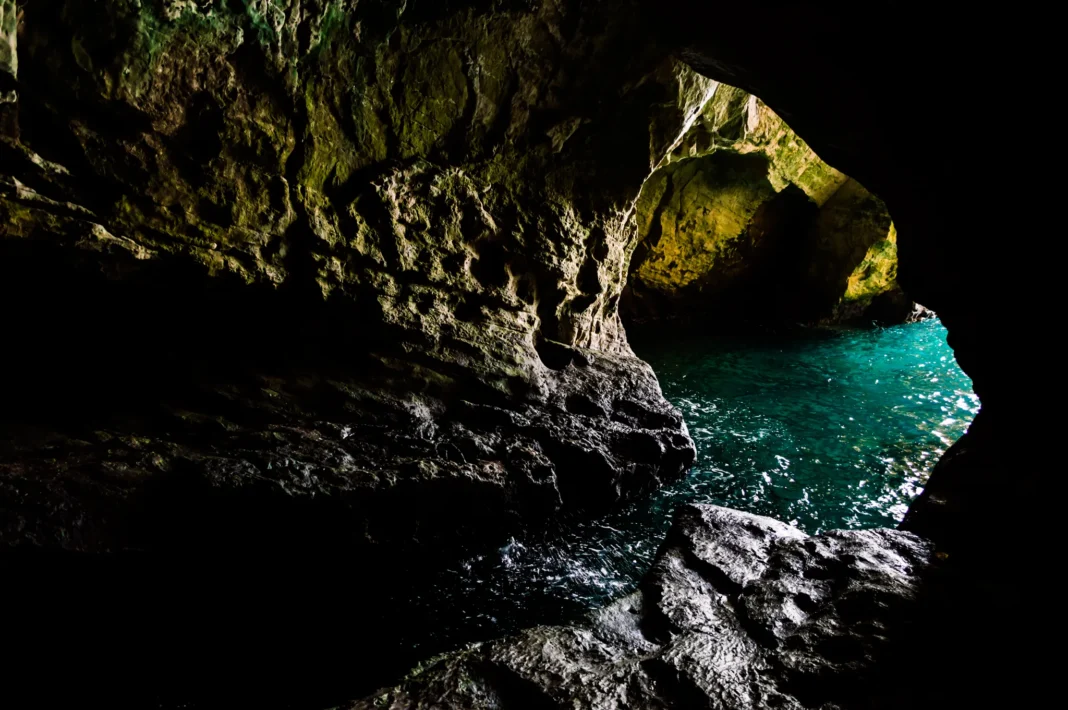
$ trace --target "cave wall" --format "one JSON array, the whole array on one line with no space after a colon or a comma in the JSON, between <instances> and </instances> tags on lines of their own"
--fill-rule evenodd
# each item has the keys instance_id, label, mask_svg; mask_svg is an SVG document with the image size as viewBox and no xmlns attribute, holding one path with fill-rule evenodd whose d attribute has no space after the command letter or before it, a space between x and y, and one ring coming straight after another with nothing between
<instances>
[{"instance_id":1,"label":"cave wall","mask_svg":"<svg viewBox=\"0 0 1068 710\"><path fill-rule=\"evenodd\" d=\"M700 79L708 84L712 96L693 125L657 171L645 182L636 210L638 237L624 297L625 316L633 322L685 321L691 324L730 321L837 323L878 319L888 323L904 320L914 309L896 282L896 243L889 213L884 203L846 175L826 164L783 120L754 95L711 79Z\"/></svg>"},{"instance_id":2,"label":"cave wall","mask_svg":"<svg viewBox=\"0 0 1068 710\"><path fill-rule=\"evenodd\" d=\"M821 208L809 233L811 248L802 282L813 297L816 312L823 311L824 321L841 322L876 321L884 324L901 322L929 316L929 312L909 299L897 281L897 232L883 202L851 179Z\"/></svg>"},{"instance_id":3,"label":"cave wall","mask_svg":"<svg viewBox=\"0 0 1068 710\"><path fill-rule=\"evenodd\" d=\"M225 3L117 3L107 9L44 2L19 9L21 72L21 147L72 171L70 176L35 164L20 174L27 190L50 185L69 211L88 210L101 226L82 235L84 248L109 246L108 264L182 258L211 275L351 300L370 300L378 318L436 340L455 330L458 341L478 336L455 312L489 324L516 352L542 338L610 352L626 348L612 304L620 288L625 226L620 218L671 130L652 136L644 114L649 97L670 101L677 88L657 83L654 61L640 57L621 65L610 26L591 36L575 14L548 2L534 12L487 15L429 10L436 22L409 19L392 3L248 3L242 12ZM43 240L51 226L23 198L4 213L11 235ZM574 71L578 63L591 63L607 83L630 88L609 107L591 100L589 82ZM502 360L524 361L521 352L484 358L487 368ZM613 113L625 114L607 127L587 127ZM688 97L679 97L676 122L681 122ZM614 156L610 174L598 158Z\"/></svg>"},{"instance_id":4,"label":"cave wall","mask_svg":"<svg viewBox=\"0 0 1068 710\"><path fill-rule=\"evenodd\" d=\"M397 674L430 648L433 622L416 616L405 600L426 592L428 571L500 545L509 534L616 507L684 474L696 454L681 415L664 399L652 370L632 354L619 321L617 303L634 234L630 216L642 183L682 133L706 96L658 47L634 47L641 25L629 3L331 1L105 2L1 0L0 99L0 291L8 358L0 380L0 578L21 580L0 590L3 607L20 610L1 661L18 677L0 696L27 691L37 705L71 690L114 707L181 706L207 698L230 705L335 704ZM68 682L44 688L23 664L66 642L109 647L72 665L57 661ZM115 666L131 680L113 683Z\"/></svg>"},{"instance_id":5,"label":"cave wall","mask_svg":"<svg viewBox=\"0 0 1068 710\"><path fill-rule=\"evenodd\" d=\"M15 87L18 71L17 40L17 28L19 20L19 12L14 1L4 0L0 5L0 83L0 131L5 135L12 134L14 127L17 93Z\"/></svg>"},{"instance_id":6,"label":"cave wall","mask_svg":"<svg viewBox=\"0 0 1068 710\"><path fill-rule=\"evenodd\" d=\"M686 130L707 98L707 84L651 46L635 51L632 40L641 29L633 7L588 3L465 2L417 5L385 1L116 2L103 6L54 0L22 4L4 0L5 113L0 215L4 299L17 304L9 329L20 347L14 376L4 381L5 418L37 427L6 439L4 464L10 539L86 550L177 543L173 526L129 521L130 511L220 495L201 519L175 528L208 539L263 528L292 498L330 502L330 511L289 527L312 540L322 520L337 521L328 534L356 539L421 538L612 506L682 474L694 456L681 416L664 400L649 366L632 356L617 308L635 235L631 217L642 183ZM247 526L227 521L250 504L256 511ZM79 498L96 513L81 517L66 502Z\"/></svg>"},{"instance_id":7,"label":"cave wall","mask_svg":"<svg viewBox=\"0 0 1068 710\"><path fill-rule=\"evenodd\" d=\"M367 352L366 340L388 349L371 363L424 388L484 382L506 399L553 378L535 364L539 339L554 366L577 359L571 344L628 357L612 312L628 245L624 225L643 178L671 156L708 98L706 85L663 60L670 51L701 74L760 96L826 159L880 195L895 215L896 237L864 255L868 281L881 282L890 243L899 251L898 279L911 296L938 312L990 418L989 402L1017 399L1019 389L997 373L1016 360L992 327L1021 268L1016 254L976 246L975 235L1012 232L969 191L991 158L985 151L934 150L922 113L944 106L943 116L963 116L975 108L988 79L1004 66L973 37L956 37L953 17L938 15L923 23L880 3L878 27L822 6L723 8L715 26L677 18L706 16L699 0L615 7L597 3L454 2L408 8L404 3L153 2L100 5L4 0L0 4L0 105L2 112L4 295L13 308L19 372L41 373L40 386L161 369L233 360L231 339L245 343L241 357L328 340L344 355ZM475 320L454 323L432 297L421 302L431 316L415 315L421 284L397 277L414 258L425 259L444 286L458 268L463 285L452 310ZM475 233L494 234L468 182L504 186L492 225L508 224L519 237L498 249L493 238L433 240L453 228L461 204ZM527 307L509 259L553 276ZM27 396L26 377L8 377L4 401L58 411L49 398ZM988 122L954 122L955 145L980 145ZM918 50L906 57L884 49L895 34L915 38ZM475 344L442 331L488 332L497 318L509 325ZM506 90L475 71L497 62L503 56ZM442 81L405 94L431 62ZM159 305L167 327L145 329L143 321ZM963 74L949 57L974 57L978 68ZM521 193L525 218L506 219ZM993 32L1011 19L990 17L982 25ZM760 25L764 43L737 29ZM417 229L400 218L411 211L423 219ZM80 337L102 329L105 335L87 346Z\"/></svg>"}]
</instances>

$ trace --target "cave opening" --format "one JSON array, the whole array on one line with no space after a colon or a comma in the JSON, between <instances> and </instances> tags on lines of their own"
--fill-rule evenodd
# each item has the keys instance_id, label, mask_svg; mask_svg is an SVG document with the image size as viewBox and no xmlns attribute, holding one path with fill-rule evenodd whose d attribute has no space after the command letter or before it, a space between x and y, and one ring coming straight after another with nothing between
<instances>
[{"instance_id":1,"label":"cave opening","mask_svg":"<svg viewBox=\"0 0 1068 710\"><path fill-rule=\"evenodd\" d=\"M716 82L700 114L644 183L635 211L637 244L631 256L620 309L632 348L655 369L666 395L683 413L700 452L687 484L706 500L786 520L806 530L896 526L945 450L964 433L978 411L978 399L956 362L936 314L911 301L898 283L897 231L885 202L824 160L756 95Z\"/></svg>"}]
</instances>

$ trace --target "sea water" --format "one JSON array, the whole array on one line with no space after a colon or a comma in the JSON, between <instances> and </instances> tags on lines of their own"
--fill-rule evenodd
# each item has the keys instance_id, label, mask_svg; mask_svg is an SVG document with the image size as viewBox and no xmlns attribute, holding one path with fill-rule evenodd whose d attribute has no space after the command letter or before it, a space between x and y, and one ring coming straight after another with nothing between
<instances>
[{"instance_id":1,"label":"sea water","mask_svg":"<svg viewBox=\"0 0 1068 710\"><path fill-rule=\"evenodd\" d=\"M866 528L897 525L943 451L964 432L980 407L969 379L956 364L942 325L933 319L881 329L819 330L784 335L695 337L692 333L646 341L634 337L634 350L654 368L666 397L682 411L697 448L696 464L685 478L658 491L652 497L595 521L572 525L541 538L513 539L494 553L477 555L444 572L426 595L410 600L412 613L425 618L432 635L418 644L438 648L473 639L496 637L538 623L561 623L629 592L649 566L679 503L710 503L775 517L812 534L835 528Z\"/></svg>"}]
</instances>

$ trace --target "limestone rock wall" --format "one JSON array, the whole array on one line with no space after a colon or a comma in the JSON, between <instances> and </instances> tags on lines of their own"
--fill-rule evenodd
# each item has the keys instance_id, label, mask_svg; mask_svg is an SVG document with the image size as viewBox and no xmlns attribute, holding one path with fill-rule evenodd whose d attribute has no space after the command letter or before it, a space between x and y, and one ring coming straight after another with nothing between
<instances>
[{"instance_id":1,"label":"limestone rock wall","mask_svg":"<svg viewBox=\"0 0 1068 710\"><path fill-rule=\"evenodd\" d=\"M645 179L689 127L709 96L707 82L631 39L640 28L629 6L549 1L410 3L390 0L120 1L98 4L52 0L22 4L3 0L0 63L4 118L0 180L0 266L5 302L17 304L8 334L20 344L15 377L4 382L5 417L37 427L4 443L9 537L85 550L151 546L164 528L131 526L124 516L139 506L169 505L147 482L184 480L241 500L303 497L339 505L326 517L383 519L342 529L356 539L377 539L374 528L420 538L466 526L612 505L682 474L694 455L682 418L663 398L651 370L629 350L617 309L634 232L633 207ZM211 536L229 528L223 504ZM460 507L446 512L432 503L442 495ZM82 516L80 498L102 513ZM434 519L426 531L403 520ZM102 471L122 472L101 486ZM29 489L46 504L29 505Z\"/></svg>"},{"instance_id":2,"label":"limestone rock wall","mask_svg":"<svg viewBox=\"0 0 1068 710\"><path fill-rule=\"evenodd\" d=\"M32 165L12 176L24 185L4 202L8 235L35 239L58 238L52 216L30 206L29 191L66 204L96 228L83 227L71 248L109 247L108 264L181 258L194 262L209 275L363 301L385 322L423 332L433 339L475 340L483 325L510 344L516 361L540 338L606 351L626 349L614 305L623 281L627 210L665 139L650 129L646 115L651 98L676 101L675 131L690 107L672 76L661 77L640 57L621 65L615 26L590 33L578 13L547 2L528 12L431 11L425 23L402 3L247 2L242 10L214 2L117 2L107 9L50 1L21 8L22 116L22 148ZM594 65L598 79L621 90L610 106L574 69ZM14 63L14 37L4 43ZM611 171L599 158L613 156ZM47 191L53 181L68 189Z\"/></svg>"},{"instance_id":3,"label":"limestone rock wall","mask_svg":"<svg viewBox=\"0 0 1068 710\"><path fill-rule=\"evenodd\" d=\"M834 322L872 320L893 323L929 316L928 312L906 296L897 282L897 231L886 210L885 204L851 179L822 207L811 230L811 253L802 282L806 288L824 308L830 303L831 309L822 313L823 320Z\"/></svg>"},{"instance_id":4,"label":"limestone rock wall","mask_svg":"<svg viewBox=\"0 0 1068 710\"><path fill-rule=\"evenodd\" d=\"M3 0L0 4L0 122L0 129L6 135L11 129L14 119L16 96L15 84L18 75L17 30L20 12L13 0Z\"/></svg>"}]
</instances>

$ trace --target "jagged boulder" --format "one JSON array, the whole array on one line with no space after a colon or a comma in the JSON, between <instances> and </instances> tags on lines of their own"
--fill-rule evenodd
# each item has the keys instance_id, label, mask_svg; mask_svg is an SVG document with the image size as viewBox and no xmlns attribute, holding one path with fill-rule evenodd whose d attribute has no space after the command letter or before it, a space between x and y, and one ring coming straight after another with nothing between
<instances>
[{"instance_id":1,"label":"jagged boulder","mask_svg":"<svg viewBox=\"0 0 1068 710\"><path fill-rule=\"evenodd\" d=\"M533 628L511 637L461 650L421 665L399 685L352 704L351 708L526 708L531 707L640 708L750 708L871 707L872 699L894 697L900 690L885 662L894 660L894 643L910 642L909 620L918 617L920 592L935 563L933 546L910 533L890 530L836 531L810 537L777 520L713 506L691 505L680 508L676 520L638 591L592 614L582 625Z\"/></svg>"}]
</instances>

